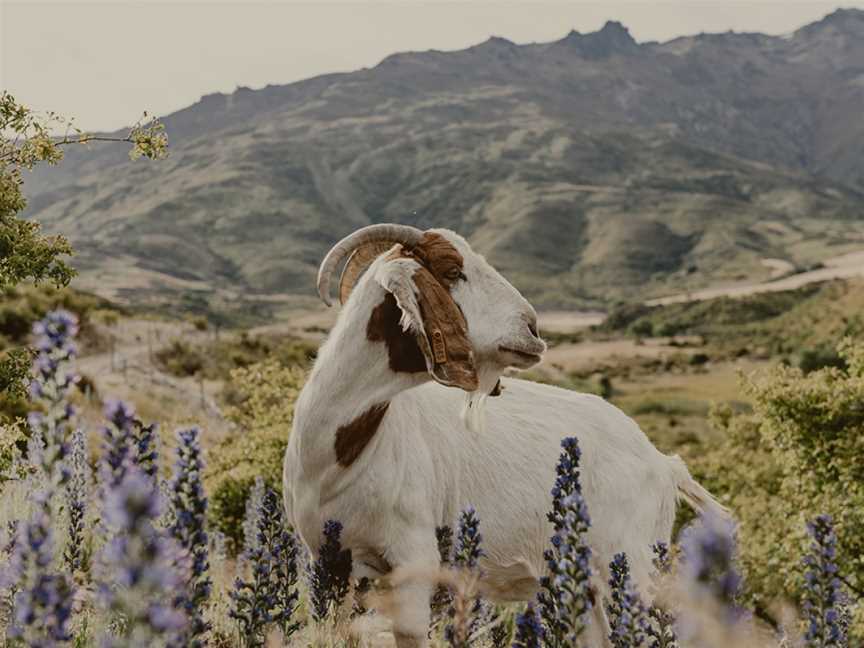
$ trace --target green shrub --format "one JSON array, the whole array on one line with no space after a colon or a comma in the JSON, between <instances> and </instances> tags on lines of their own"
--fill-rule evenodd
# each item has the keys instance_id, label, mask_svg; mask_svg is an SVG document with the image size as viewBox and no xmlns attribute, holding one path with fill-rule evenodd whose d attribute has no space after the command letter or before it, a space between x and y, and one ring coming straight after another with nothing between
<instances>
[{"instance_id":1,"label":"green shrub","mask_svg":"<svg viewBox=\"0 0 864 648\"><path fill-rule=\"evenodd\" d=\"M633 335L640 337L651 337L654 333L654 325L650 320L644 319L640 319L630 326L629 332Z\"/></svg>"},{"instance_id":2,"label":"green shrub","mask_svg":"<svg viewBox=\"0 0 864 648\"><path fill-rule=\"evenodd\" d=\"M205 363L204 355L185 341L174 338L168 346L156 352L156 359L166 371L174 375L182 377L194 376L203 370Z\"/></svg>"},{"instance_id":3,"label":"green shrub","mask_svg":"<svg viewBox=\"0 0 864 648\"><path fill-rule=\"evenodd\" d=\"M814 349L804 349L801 353L798 363L798 367L806 374L816 370L828 367L834 367L842 369L846 369L847 365L845 359L840 355L836 349L822 346Z\"/></svg>"},{"instance_id":4,"label":"green shrub","mask_svg":"<svg viewBox=\"0 0 864 648\"><path fill-rule=\"evenodd\" d=\"M714 424L727 435L724 442L695 461L693 471L729 503L740 523L740 556L746 579L748 599L763 610L781 598L800 594L802 579L801 563L791 557L801 555L807 543L804 533L804 522L818 514L832 515L838 539L837 558L839 576L854 593L864 591L864 460L864 351L847 342L839 348L848 368L827 367L805 374L801 369L781 365L745 380L744 390L753 399L753 414L734 415L728 407L714 412ZM864 617L854 622L853 637L864 640Z\"/></svg>"},{"instance_id":5,"label":"green shrub","mask_svg":"<svg viewBox=\"0 0 864 648\"><path fill-rule=\"evenodd\" d=\"M259 363L235 369L231 373L229 389L233 403L226 408L226 415L236 427L236 431L213 448L205 480L211 500L210 517L212 524L231 540L235 549L242 543L242 523L246 501L256 476L261 476L268 486L281 493L282 463L292 424L294 404L305 379L305 371L297 366L286 366L272 358Z\"/></svg>"}]
</instances>

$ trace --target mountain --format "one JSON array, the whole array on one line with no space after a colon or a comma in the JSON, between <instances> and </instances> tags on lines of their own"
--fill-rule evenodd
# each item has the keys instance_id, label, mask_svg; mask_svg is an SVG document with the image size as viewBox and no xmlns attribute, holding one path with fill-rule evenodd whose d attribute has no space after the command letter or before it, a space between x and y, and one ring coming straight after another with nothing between
<instances>
[{"instance_id":1,"label":"mountain","mask_svg":"<svg viewBox=\"0 0 864 648\"><path fill-rule=\"evenodd\" d=\"M840 10L783 38L749 33L699 34L661 43L637 43L619 22L587 35L572 31L556 42L518 45L498 36L459 52L409 52L390 55L374 68L323 76L292 84L204 96L198 103L163 118L170 140L170 158L161 162L129 161L119 145L70 151L62 165L37 172L27 179L29 214L73 240L84 285L131 300L226 297L277 301L285 295L312 295L317 262L336 239L362 225L383 220L457 229L540 306L594 306L771 274L764 258L782 258L802 267L864 243L864 10Z\"/></svg>"}]
</instances>

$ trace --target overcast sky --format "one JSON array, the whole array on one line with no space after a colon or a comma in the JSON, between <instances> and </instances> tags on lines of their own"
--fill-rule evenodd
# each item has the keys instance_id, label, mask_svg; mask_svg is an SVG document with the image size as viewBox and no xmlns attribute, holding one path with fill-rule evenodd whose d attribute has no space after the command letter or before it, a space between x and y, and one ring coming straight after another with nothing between
<instances>
[{"instance_id":1,"label":"overcast sky","mask_svg":"<svg viewBox=\"0 0 864 648\"><path fill-rule=\"evenodd\" d=\"M377 64L385 56L396 51L464 48L497 34L519 43L549 41L563 37L572 27L581 32L595 31L609 18L623 22L638 41L663 40L686 34L732 30L784 34L826 15L839 5L835 2L797 2L786 0L752 0L748 2L710 2L695 0L676 2L636 1L570 2L481 0L372 2L368 0L296 2L227 2L195 0L178 2L104 0L97 2L27 0L23 2L0 1L0 85L34 108L50 109L76 118L78 125L89 130L118 128L135 121L143 109L162 115L187 106L208 92L231 92L238 86L261 87L269 83L282 84L327 72L348 71ZM842 3L846 7L864 7L863 1Z\"/></svg>"}]
</instances>

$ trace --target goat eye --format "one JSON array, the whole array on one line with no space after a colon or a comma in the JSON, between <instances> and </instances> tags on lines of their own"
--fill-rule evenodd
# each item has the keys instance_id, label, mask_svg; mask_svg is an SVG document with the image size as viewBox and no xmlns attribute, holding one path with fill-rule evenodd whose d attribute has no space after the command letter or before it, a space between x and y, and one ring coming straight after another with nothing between
<instances>
[{"instance_id":1,"label":"goat eye","mask_svg":"<svg viewBox=\"0 0 864 648\"><path fill-rule=\"evenodd\" d=\"M450 281L455 281L460 280L467 281L467 279L463 272L461 272L457 267L446 272L444 276Z\"/></svg>"}]
</instances>

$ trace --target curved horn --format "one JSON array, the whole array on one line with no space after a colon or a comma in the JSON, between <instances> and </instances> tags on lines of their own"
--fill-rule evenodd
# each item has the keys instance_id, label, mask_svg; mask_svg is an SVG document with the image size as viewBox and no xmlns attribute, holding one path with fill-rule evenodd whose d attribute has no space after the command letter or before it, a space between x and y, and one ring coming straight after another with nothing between
<instances>
[{"instance_id":1,"label":"curved horn","mask_svg":"<svg viewBox=\"0 0 864 648\"><path fill-rule=\"evenodd\" d=\"M377 241L388 241L413 246L419 243L423 235L422 231L412 226L393 224L377 224L364 227L347 236L333 246L327 254L320 265L317 279L317 284L319 295L326 305L331 306L330 291L330 280L333 273L341 262L358 247L364 244Z\"/></svg>"}]
</instances>

